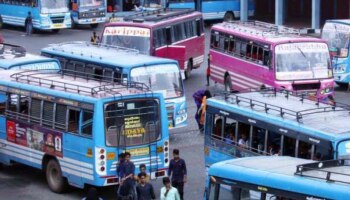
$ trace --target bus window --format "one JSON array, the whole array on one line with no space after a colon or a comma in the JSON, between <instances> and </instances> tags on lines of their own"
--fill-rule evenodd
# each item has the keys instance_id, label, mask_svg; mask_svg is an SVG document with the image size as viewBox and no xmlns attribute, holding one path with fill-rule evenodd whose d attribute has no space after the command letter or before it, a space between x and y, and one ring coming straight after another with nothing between
<instances>
[{"instance_id":1,"label":"bus window","mask_svg":"<svg viewBox=\"0 0 350 200\"><path fill-rule=\"evenodd\" d=\"M215 139L217 139L221 140L223 138L222 136L223 122L223 118L220 116L216 115L215 118L215 122L212 135Z\"/></svg>"},{"instance_id":2,"label":"bus window","mask_svg":"<svg viewBox=\"0 0 350 200\"><path fill-rule=\"evenodd\" d=\"M240 40L236 40L235 50L235 54L236 56L240 56L241 54L241 50L242 42Z\"/></svg>"},{"instance_id":3,"label":"bus window","mask_svg":"<svg viewBox=\"0 0 350 200\"><path fill-rule=\"evenodd\" d=\"M78 62L76 62L75 65L75 72L77 72L76 75L83 75L81 73L85 71L85 67L84 63Z\"/></svg>"},{"instance_id":4,"label":"bus window","mask_svg":"<svg viewBox=\"0 0 350 200\"><path fill-rule=\"evenodd\" d=\"M0 115L3 115L5 112L6 105L6 101L7 97L6 98L6 93L2 92L0 92Z\"/></svg>"},{"instance_id":5,"label":"bus window","mask_svg":"<svg viewBox=\"0 0 350 200\"><path fill-rule=\"evenodd\" d=\"M195 34L194 29L193 23L192 21L188 21L186 22L185 23L185 32L186 38L189 38L195 36L196 32Z\"/></svg>"},{"instance_id":6,"label":"bus window","mask_svg":"<svg viewBox=\"0 0 350 200\"><path fill-rule=\"evenodd\" d=\"M219 46L219 35L213 32L211 36L211 47L216 48Z\"/></svg>"},{"instance_id":7,"label":"bus window","mask_svg":"<svg viewBox=\"0 0 350 200\"><path fill-rule=\"evenodd\" d=\"M196 26L195 26L196 28L196 32L197 36L200 36L203 31L202 20L196 20Z\"/></svg>"},{"instance_id":8,"label":"bus window","mask_svg":"<svg viewBox=\"0 0 350 200\"><path fill-rule=\"evenodd\" d=\"M289 136L284 136L283 145L283 151L282 151L284 156L288 156L295 157L296 140L295 138L287 137Z\"/></svg>"},{"instance_id":9,"label":"bus window","mask_svg":"<svg viewBox=\"0 0 350 200\"><path fill-rule=\"evenodd\" d=\"M252 141L251 145L251 149L255 152L260 153L258 154L263 154L265 151L265 138L266 130L261 128L255 127L253 127L252 136L251 141Z\"/></svg>"},{"instance_id":10,"label":"bus window","mask_svg":"<svg viewBox=\"0 0 350 200\"><path fill-rule=\"evenodd\" d=\"M54 103L52 102L44 101L43 108L43 117L42 115L43 126L49 127L53 127L52 126L54 111Z\"/></svg>"},{"instance_id":11,"label":"bus window","mask_svg":"<svg viewBox=\"0 0 350 200\"><path fill-rule=\"evenodd\" d=\"M8 110L13 112L17 112L17 108L18 96L17 94L10 94L8 100L8 108L7 108Z\"/></svg>"},{"instance_id":12,"label":"bus window","mask_svg":"<svg viewBox=\"0 0 350 200\"><path fill-rule=\"evenodd\" d=\"M252 44L248 43L246 45L246 54L243 53L243 56L244 54L247 59L251 59L252 57Z\"/></svg>"},{"instance_id":13,"label":"bus window","mask_svg":"<svg viewBox=\"0 0 350 200\"><path fill-rule=\"evenodd\" d=\"M271 59L270 61L271 58L270 51L266 50L264 50L263 57L263 65L270 67L271 67Z\"/></svg>"},{"instance_id":14,"label":"bus window","mask_svg":"<svg viewBox=\"0 0 350 200\"><path fill-rule=\"evenodd\" d=\"M113 77L112 73L113 75L113 70L109 69L104 69L104 72L103 77L104 75L103 79L107 81L114 81L112 79Z\"/></svg>"},{"instance_id":15,"label":"bus window","mask_svg":"<svg viewBox=\"0 0 350 200\"><path fill-rule=\"evenodd\" d=\"M229 50L229 38L228 37L224 37L224 49L227 53Z\"/></svg>"},{"instance_id":16,"label":"bus window","mask_svg":"<svg viewBox=\"0 0 350 200\"><path fill-rule=\"evenodd\" d=\"M183 39L185 39L185 37L184 24L182 23L180 24L178 24L173 26L174 40L173 42L175 42L179 41Z\"/></svg>"},{"instance_id":17,"label":"bus window","mask_svg":"<svg viewBox=\"0 0 350 200\"><path fill-rule=\"evenodd\" d=\"M84 109L83 114L83 120L81 126L81 133L85 135L91 136L92 134L93 117L93 112L89 111L85 111Z\"/></svg>"},{"instance_id":18,"label":"bus window","mask_svg":"<svg viewBox=\"0 0 350 200\"><path fill-rule=\"evenodd\" d=\"M228 52L231 53L233 53L235 49L235 42L234 38L230 37L229 42Z\"/></svg>"},{"instance_id":19,"label":"bus window","mask_svg":"<svg viewBox=\"0 0 350 200\"><path fill-rule=\"evenodd\" d=\"M94 78L94 66L89 64L85 66L85 70L84 70L87 75L88 73L88 78Z\"/></svg>"},{"instance_id":20,"label":"bus window","mask_svg":"<svg viewBox=\"0 0 350 200\"><path fill-rule=\"evenodd\" d=\"M315 151L314 155L313 160L319 161L326 160L331 160L333 157L333 153L331 148L327 148L322 146L315 146Z\"/></svg>"},{"instance_id":21,"label":"bus window","mask_svg":"<svg viewBox=\"0 0 350 200\"><path fill-rule=\"evenodd\" d=\"M69 113L68 126L68 131L74 133L78 133L79 122L80 120L79 121L80 115L80 111L73 109L69 109Z\"/></svg>"},{"instance_id":22,"label":"bus window","mask_svg":"<svg viewBox=\"0 0 350 200\"><path fill-rule=\"evenodd\" d=\"M300 158L311 159L312 149L312 145L303 141L299 140L298 157Z\"/></svg>"},{"instance_id":23,"label":"bus window","mask_svg":"<svg viewBox=\"0 0 350 200\"><path fill-rule=\"evenodd\" d=\"M258 53L257 57L258 61L259 64L263 64L263 48L259 47L258 49Z\"/></svg>"},{"instance_id":24,"label":"bus window","mask_svg":"<svg viewBox=\"0 0 350 200\"><path fill-rule=\"evenodd\" d=\"M37 99L33 99L32 97L31 102L30 113L31 119L30 117L31 121L31 122L38 123L42 122L41 121L41 107L42 101Z\"/></svg>"},{"instance_id":25,"label":"bus window","mask_svg":"<svg viewBox=\"0 0 350 200\"><path fill-rule=\"evenodd\" d=\"M281 136L280 134L269 131L268 134L268 139L267 143L268 147L267 152L269 155L278 155L280 152L281 140Z\"/></svg>"},{"instance_id":26,"label":"bus window","mask_svg":"<svg viewBox=\"0 0 350 200\"><path fill-rule=\"evenodd\" d=\"M218 48L220 51L224 51L225 50L224 46L225 48L225 36L221 34L219 37L219 44Z\"/></svg>"},{"instance_id":27,"label":"bus window","mask_svg":"<svg viewBox=\"0 0 350 200\"><path fill-rule=\"evenodd\" d=\"M251 57L253 61L257 61L258 57L258 47L255 45L253 45L252 50L252 56Z\"/></svg>"},{"instance_id":28,"label":"bus window","mask_svg":"<svg viewBox=\"0 0 350 200\"><path fill-rule=\"evenodd\" d=\"M226 118L225 120L224 133L224 138L226 143L229 144L236 144L235 129L236 131L237 121L230 118Z\"/></svg>"},{"instance_id":29,"label":"bus window","mask_svg":"<svg viewBox=\"0 0 350 200\"><path fill-rule=\"evenodd\" d=\"M101 80L103 75L103 69L99 67L96 67L94 70L94 79Z\"/></svg>"},{"instance_id":30,"label":"bus window","mask_svg":"<svg viewBox=\"0 0 350 200\"><path fill-rule=\"evenodd\" d=\"M67 64L65 65L65 69L69 70L67 72L67 74L74 74L75 68L74 63L71 61L67 62Z\"/></svg>"},{"instance_id":31,"label":"bus window","mask_svg":"<svg viewBox=\"0 0 350 200\"><path fill-rule=\"evenodd\" d=\"M248 148L249 144L248 146L249 143L248 139L250 134L250 125L248 124L244 124L246 123L239 122L238 125L238 133L237 131L238 144L239 146L244 148Z\"/></svg>"},{"instance_id":32,"label":"bus window","mask_svg":"<svg viewBox=\"0 0 350 200\"><path fill-rule=\"evenodd\" d=\"M171 45L172 43L172 39L173 35L171 29L171 27L167 27L166 30L166 41L167 45Z\"/></svg>"},{"instance_id":33,"label":"bus window","mask_svg":"<svg viewBox=\"0 0 350 200\"><path fill-rule=\"evenodd\" d=\"M66 105L56 104L55 122L55 129L64 130L66 130L66 125L67 111L67 107Z\"/></svg>"}]
</instances>

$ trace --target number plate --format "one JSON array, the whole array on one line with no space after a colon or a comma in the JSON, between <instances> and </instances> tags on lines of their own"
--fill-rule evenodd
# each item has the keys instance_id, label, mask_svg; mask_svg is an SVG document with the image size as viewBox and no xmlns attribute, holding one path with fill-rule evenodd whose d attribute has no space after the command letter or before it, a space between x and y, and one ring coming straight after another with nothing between
<instances>
[{"instance_id":1,"label":"number plate","mask_svg":"<svg viewBox=\"0 0 350 200\"><path fill-rule=\"evenodd\" d=\"M53 27L55 28L59 28L63 27L63 24L54 24Z\"/></svg>"},{"instance_id":2,"label":"number plate","mask_svg":"<svg viewBox=\"0 0 350 200\"><path fill-rule=\"evenodd\" d=\"M126 150L133 156L138 156L149 155L149 148L147 147L143 147L145 148L128 149Z\"/></svg>"}]
</instances>

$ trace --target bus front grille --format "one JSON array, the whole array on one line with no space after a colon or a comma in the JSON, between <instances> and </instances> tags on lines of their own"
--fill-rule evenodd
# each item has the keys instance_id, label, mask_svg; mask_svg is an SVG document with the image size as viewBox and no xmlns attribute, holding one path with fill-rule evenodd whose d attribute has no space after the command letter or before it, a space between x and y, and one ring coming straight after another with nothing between
<instances>
[{"instance_id":1,"label":"bus front grille","mask_svg":"<svg viewBox=\"0 0 350 200\"><path fill-rule=\"evenodd\" d=\"M63 23L64 21L64 17L51 17L51 20L53 24Z\"/></svg>"},{"instance_id":2,"label":"bus front grille","mask_svg":"<svg viewBox=\"0 0 350 200\"><path fill-rule=\"evenodd\" d=\"M294 92L295 91L311 90L316 90L320 89L321 83L319 82L315 83L311 83L301 84L296 84L294 83L292 84Z\"/></svg>"}]
</instances>

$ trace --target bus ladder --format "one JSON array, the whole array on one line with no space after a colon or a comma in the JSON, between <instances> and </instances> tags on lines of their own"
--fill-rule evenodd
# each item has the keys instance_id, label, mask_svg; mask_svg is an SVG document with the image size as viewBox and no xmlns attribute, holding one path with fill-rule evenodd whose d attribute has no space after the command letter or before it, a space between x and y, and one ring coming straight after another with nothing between
<instances>
[{"instance_id":1,"label":"bus ladder","mask_svg":"<svg viewBox=\"0 0 350 200\"><path fill-rule=\"evenodd\" d=\"M156 166L154 172L155 170L155 177L157 180L156 172L157 172L159 168L158 163L159 165L158 160L158 158L157 143L151 144L153 143L149 143L150 155L149 153L150 158L149 161L150 159L149 165L150 169L149 170L151 176L152 172L152 168L154 161L153 161L155 158L155 164ZM153 156L154 158L151 157Z\"/></svg>"}]
</instances>

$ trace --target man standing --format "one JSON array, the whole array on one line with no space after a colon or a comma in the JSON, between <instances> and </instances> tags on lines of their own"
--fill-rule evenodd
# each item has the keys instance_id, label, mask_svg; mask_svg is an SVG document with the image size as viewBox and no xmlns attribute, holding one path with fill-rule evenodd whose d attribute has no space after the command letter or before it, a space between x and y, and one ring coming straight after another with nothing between
<instances>
[{"instance_id":1,"label":"man standing","mask_svg":"<svg viewBox=\"0 0 350 200\"><path fill-rule=\"evenodd\" d=\"M147 174L144 172L142 172L138 174L138 177L139 183L136 188L138 200L152 200L156 199L156 198L152 184L147 182L146 178Z\"/></svg>"},{"instance_id":2,"label":"man standing","mask_svg":"<svg viewBox=\"0 0 350 200\"><path fill-rule=\"evenodd\" d=\"M29 11L27 16L25 20L25 24L26 32L27 35L31 35L33 26L33 22L32 22L33 20L32 19L31 12Z\"/></svg>"},{"instance_id":3,"label":"man standing","mask_svg":"<svg viewBox=\"0 0 350 200\"><path fill-rule=\"evenodd\" d=\"M183 200L184 188L184 183L188 182L187 181L187 173L186 164L184 160L179 157L179 151L178 149L174 149L173 152L173 158L170 162L168 173L169 178L171 175L172 184L178 191L180 195L181 200Z\"/></svg>"},{"instance_id":4,"label":"man standing","mask_svg":"<svg viewBox=\"0 0 350 200\"><path fill-rule=\"evenodd\" d=\"M131 156L132 155L128 152L125 152L124 156L124 161L121 166L124 171L124 175L121 181L121 185L122 189L120 190L124 190L123 195L124 197L125 193L130 194L136 199L135 196L136 196L135 191L135 184L134 179L135 167L134 163L130 160Z\"/></svg>"}]
</instances>

